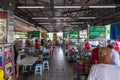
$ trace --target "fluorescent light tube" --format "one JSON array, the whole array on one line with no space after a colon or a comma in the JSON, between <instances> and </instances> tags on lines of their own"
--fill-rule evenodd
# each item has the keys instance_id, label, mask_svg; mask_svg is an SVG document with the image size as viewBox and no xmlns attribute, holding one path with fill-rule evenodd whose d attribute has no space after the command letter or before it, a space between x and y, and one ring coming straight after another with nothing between
<instances>
[{"instance_id":1,"label":"fluorescent light tube","mask_svg":"<svg viewBox=\"0 0 120 80\"><path fill-rule=\"evenodd\" d=\"M118 6L89 6L89 8L116 8Z\"/></svg>"},{"instance_id":2,"label":"fluorescent light tube","mask_svg":"<svg viewBox=\"0 0 120 80\"><path fill-rule=\"evenodd\" d=\"M35 8L46 8L43 6L19 6L16 8L22 8L20 9L29 8L27 9L32 8L30 9Z\"/></svg>"},{"instance_id":3,"label":"fluorescent light tube","mask_svg":"<svg viewBox=\"0 0 120 80\"><path fill-rule=\"evenodd\" d=\"M72 22L72 24L84 24L84 22Z\"/></svg>"},{"instance_id":4,"label":"fluorescent light tube","mask_svg":"<svg viewBox=\"0 0 120 80\"><path fill-rule=\"evenodd\" d=\"M81 8L81 6L54 6L54 8Z\"/></svg>"},{"instance_id":5,"label":"fluorescent light tube","mask_svg":"<svg viewBox=\"0 0 120 80\"><path fill-rule=\"evenodd\" d=\"M68 17L53 17L53 19L71 19Z\"/></svg>"},{"instance_id":6,"label":"fluorescent light tube","mask_svg":"<svg viewBox=\"0 0 120 80\"><path fill-rule=\"evenodd\" d=\"M31 19L50 19L47 17L34 17Z\"/></svg>"},{"instance_id":7,"label":"fluorescent light tube","mask_svg":"<svg viewBox=\"0 0 120 80\"><path fill-rule=\"evenodd\" d=\"M78 19L96 19L96 17L78 17Z\"/></svg>"},{"instance_id":8,"label":"fluorescent light tube","mask_svg":"<svg viewBox=\"0 0 120 80\"><path fill-rule=\"evenodd\" d=\"M49 25L51 23L38 23L41 24L48 24Z\"/></svg>"}]
</instances>

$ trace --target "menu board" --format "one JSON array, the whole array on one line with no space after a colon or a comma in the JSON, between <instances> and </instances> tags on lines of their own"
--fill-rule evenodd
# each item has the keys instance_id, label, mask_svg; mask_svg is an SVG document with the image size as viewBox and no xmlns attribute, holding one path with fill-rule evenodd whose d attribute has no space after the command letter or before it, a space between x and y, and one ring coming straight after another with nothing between
<instances>
[{"instance_id":1,"label":"menu board","mask_svg":"<svg viewBox=\"0 0 120 80\"><path fill-rule=\"evenodd\" d=\"M12 49L9 45L8 47L5 47L5 53L4 57L5 69L5 77L4 75L5 80L14 80L14 70L12 56Z\"/></svg>"},{"instance_id":2,"label":"menu board","mask_svg":"<svg viewBox=\"0 0 120 80\"><path fill-rule=\"evenodd\" d=\"M106 37L106 27L104 26L95 26L93 27L89 27L89 38L92 39L105 39Z\"/></svg>"},{"instance_id":3,"label":"menu board","mask_svg":"<svg viewBox=\"0 0 120 80\"><path fill-rule=\"evenodd\" d=\"M69 32L69 38L76 39L74 38L79 38L79 30L73 30Z\"/></svg>"},{"instance_id":4,"label":"menu board","mask_svg":"<svg viewBox=\"0 0 120 80\"><path fill-rule=\"evenodd\" d=\"M2 55L3 55L2 51L2 47L0 47L0 68L4 67L3 66L3 59Z\"/></svg>"},{"instance_id":5,"label":"menu board","mask_svg":"<svg viewBox=\"0 0 120 80\"><path fill-rule=\"evenodd\" d=\"M7 12L0 12L0 43L6 43L7 39Z\"/></svg>"}]
</instances>

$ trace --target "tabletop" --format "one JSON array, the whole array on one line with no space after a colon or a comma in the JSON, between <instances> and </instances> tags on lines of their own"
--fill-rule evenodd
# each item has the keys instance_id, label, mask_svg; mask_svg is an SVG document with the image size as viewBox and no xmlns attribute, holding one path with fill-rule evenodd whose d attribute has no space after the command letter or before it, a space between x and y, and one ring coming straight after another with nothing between
<instances>
[{"instance_id":1,"label":"tabletop","mask_svg":"<svg viewBox=\"0 0 120 80\"><path fill-rule=\"evenodd\" d=\"M38 57L34 57L28 56L24 58L23 58L20 63L19 65L32 65L37 61Z\"/></svg>"}]
</instances>

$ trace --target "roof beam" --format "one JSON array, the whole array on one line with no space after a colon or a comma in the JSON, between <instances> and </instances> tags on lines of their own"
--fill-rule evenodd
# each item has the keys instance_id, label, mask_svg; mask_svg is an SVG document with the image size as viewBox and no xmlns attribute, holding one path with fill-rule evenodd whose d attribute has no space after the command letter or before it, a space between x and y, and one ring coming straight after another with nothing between
<instances>
[{"instance_id":1,"label":"roof beam","mask_svg":"<svg viewBox=\"0 0 120 80\"><path fill-rule=\"evenodd\" d=\"M70 13L78 12L83 11L92 10L89 8L85 8L87 9L76 10L63 12L63 14Z\"/></svg>"},{"instance_id":2,"label":"roof beam","mask_svg":"<svg viewBox=\"0 0 120 80\"><path fill-rule=\"evenodd\" d=\"M52 18L54 15L54 0L50 0L52 13Z\"/></svg>"}]
</instances>

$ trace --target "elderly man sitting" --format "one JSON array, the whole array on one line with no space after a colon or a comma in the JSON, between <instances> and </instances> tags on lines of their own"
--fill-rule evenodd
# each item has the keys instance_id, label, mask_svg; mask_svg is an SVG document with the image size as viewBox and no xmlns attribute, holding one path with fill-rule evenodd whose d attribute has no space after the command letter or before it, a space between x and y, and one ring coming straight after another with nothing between
<instances>
[{"instance_id":1,"label":"elderly man sitting","mask_svg":"<svg viewBox=\"0 0 120 80\"><path fill-rule=\"evenodd\" d=\"M100 48L99 53L99 58L101 62L100 64L93 65L90 71L90 73L87 80L120 80L120 68L118 66L114 65L111 64L112 57L113 55L111 49L105 47L101 47L103 48Z\"/></svg>"}]
</instances>

